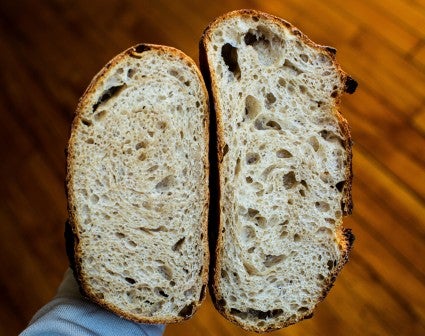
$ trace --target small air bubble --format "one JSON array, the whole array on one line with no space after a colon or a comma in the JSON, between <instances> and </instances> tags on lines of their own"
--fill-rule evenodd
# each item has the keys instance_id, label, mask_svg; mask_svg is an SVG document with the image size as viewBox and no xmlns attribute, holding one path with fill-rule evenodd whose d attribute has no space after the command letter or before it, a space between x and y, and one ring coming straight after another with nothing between
<instances>
[{"instance_id":1,"label":"small air bubble","mask_svg":"<svg viewBox=\"0 0 425 336\"><path fill-rule=\"evenodd\" d=\"M273 93L269 93L266 95L266 99L267 103L271 104L275 102L276 102L276 98Z\"/></svg>"},{"instance_id":2,"label":"small air bubble","mask_svg":"<svg viewBox=\"0 0 425 336\"><path fill-rule=\"evenodd\" d=\"M136 282L136 280L133 280L135 279L129 277L125 277L125 279L128 283L133 284L137 283Z\"/></svg>"},{"instance_id":3,"label":"small air bubble","mask_svg":"<svg viewBox=\"0 0 425 336\"><path fill-rule=\"evenodd\" d=\"M293 156L288 150L284 149L281 149L277 151L276 154L278 158L291 158Z\"/></svg>"},{"instance_id":4,"label":"small air bubble","mask_svg":"<svg viewBox=\"0 0 425 336\"><path fill-rule=\"evenodd\" d=\"M256 164L260 159L260 155L257 153L248 153L246 157L246 163L249 165Z\"/></svg>"}]
</instances>

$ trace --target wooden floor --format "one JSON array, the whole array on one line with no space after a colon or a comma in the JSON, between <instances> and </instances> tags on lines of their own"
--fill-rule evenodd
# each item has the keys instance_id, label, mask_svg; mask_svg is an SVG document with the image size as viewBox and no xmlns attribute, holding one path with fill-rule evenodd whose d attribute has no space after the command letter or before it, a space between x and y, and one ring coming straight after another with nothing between
<instances>
[{"instance_id":1,"label":"wooden floor","mask_svg":"<svg viewBox=\"0 0 425 336\"><path fill-rule=\"evenodd\" d=\"M272 335L425 335L425 20L425 0L399 0L315 1L311 0L231 1L142 1L118 0L38 1L0 1L0 127L0 335L13 335L22 330L33 314L53 296L67 266L62 231L67 216L64 189L64 150L76 103L94 74L115 54L138 42L149 42L174 46L198 60L198 40L204 28L215 17L229 10L240 8L257 8L288 19L315 41L338 48L337 57L343 68L360 82L356 95L344 97L343 112L351 125L354 142L354 213L344 224L352 228L357 238L351 258L326 300L320 304L314 318L277 332ZM166 335L249 335L222 318L208 300L192 320L167 328Z\"/></svg>"}]
</instances>

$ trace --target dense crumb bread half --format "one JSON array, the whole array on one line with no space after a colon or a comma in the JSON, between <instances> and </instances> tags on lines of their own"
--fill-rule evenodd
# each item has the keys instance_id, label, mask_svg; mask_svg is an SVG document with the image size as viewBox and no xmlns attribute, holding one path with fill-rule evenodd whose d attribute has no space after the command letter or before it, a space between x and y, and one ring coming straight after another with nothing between
<instances>
[{"instance_id":1,"label":"dense crumb bread half","mask_svg":"<svg viewBox=\"0 0 425 336\"><path fill-rule=\"evenodd\" d=\"M259 332L282 328L312 315L315 305L324 298L338 273L347 260L353 238L351 231L342 227L342 217L351 212L351 143L348 125L337 109L343 91L353 93L357 83L343 72L335 60L335 49L316 45L298 30L285 21L267 14L249 10L243 10L229 13L217 19L205 31L200 44L201 54L201 66L213 97L217 123L219 183L219 225L212 288L212 294L215 305L224 316L246 329Z\"/></svg>"},{"instance_id":2,"label":"dense crumb bread half","mask_svg":"<svg viewBox=\"0 0 425 336\"><path fill-rule=\"evenodd\" d=\"M95 77L79 103L72 128L67 157L67 185L69 204L70 226L73 236L71 261L83 293L92 300L122 316L135 321L154 323L168 323L182 320L191 316L203 300L208 276L208 263L207 222L209 197L208 182L208 129L209 117L207 92L199 71L191 59L175 48L141 44L127 50L116 57Z\"/></svg>"}]
</instances>

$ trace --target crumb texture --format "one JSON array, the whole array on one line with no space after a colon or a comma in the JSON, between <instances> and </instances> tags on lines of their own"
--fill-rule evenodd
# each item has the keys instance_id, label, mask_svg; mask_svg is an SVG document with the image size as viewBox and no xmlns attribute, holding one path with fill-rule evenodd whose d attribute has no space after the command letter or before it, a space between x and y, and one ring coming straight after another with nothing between
<instances>
[{"instance_id":1,"label":"crumb texture","mask_svg":"<svg viewBox=\"0 0 425 336\"><path fill-rule=\"evenodd\" d=\"M73 201L70 208L74 213L79 243L81 274L90 292L95 298L136 318L185 318L191 315L204 291L206 240L203 224L206 220L208 202L207 161L207 99L203 85L195 66L177 54L148 48L136 48L134 53L127 54L108 69L105 75L98 78L93 90L81 104L75 120L69 148L69 188Z\"/></svg>"},{"instance_id":2,"label":"crumb texture","mask_svg":"<svg viewBox=\"0 0 425 336\"><path fill-rule=\"evenodd\" d=\"M210 38L206 50L219 113L219 138L223 155L220 168L221 205L220 212L222 226L216 275L216 296L219 304L225 312L246 328L261 331L294 323L312 312L342 261L345 246L341 239L343 189L349 174L348 154L344 146L347 136L340 127L336 107L344 88L344 77L328 52L303 40L297 32L262 16L240 15L227 18L214 26L208 33Z\"/></svg>"}]
</instances>

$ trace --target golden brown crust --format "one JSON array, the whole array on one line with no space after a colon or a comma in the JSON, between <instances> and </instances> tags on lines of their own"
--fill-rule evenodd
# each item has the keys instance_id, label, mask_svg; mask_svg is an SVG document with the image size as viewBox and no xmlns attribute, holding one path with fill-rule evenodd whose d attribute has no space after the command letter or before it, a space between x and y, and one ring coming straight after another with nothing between
<instances>
[{"instance_id":1,"label":"golden brown crust","mask_svg":"<svg viewBox=\"0 0 425 336\"><path fill-rule=\"evenodd\" d=\"M68 211L69 219L66 224L65 233L68 258L81 292L86 297L97 304L107 309L124 318L142 323L173 323L182 321L191 317L197 310L205 298L208 279L209 253L208 246L208 220L209 194L208 183L209 169L208 150L203 157L203 161L205 172L205 187L204 196L207 201L204 205L203 218L201 225L203 234L202 240L204 253L203 260L204 265L201 276L202 280L202 286L201 295L198 301L190 307L187 311L180 315L160 318L152 317L140 317L120 309L110 304L90 291L90 287L87 283L81 268L81 259L82 253L78 235L81 225L76 218L74 192L72 187L73 169L73 162L75 155L73 147L76 140L76 129L81 120L81 115L82 111L89 102L92 95L96 92L97 86L109 73L110 68L119 63L124 61L127 57L132 57L139 58L143 52L167 53L179 58L195 71L199 79L205 98L201 103L204 104L205 115L204 118L205 139L207 147L209 142L209 110L208 93L201 74L194 61L185 54L179 50L171 47L152 44L139 44L129 48L115 57L109 62L104 67L92 80L88 87L80 99L76 109L75 116L71 126L71 133L66 152L66 191L68 202Z\"/></svg>"},{"instance_id":2,"label":"golden brown crust","mask_svg":"<svg viewBox=\"0 0 425 336\"><path fill-rule=\"evenodd\" d=\"M351 214L352 206L351 188L353 175L352 170L352 142L348 123L338 110L341 95L345 92L353 93L357 86L357 82L343 71L336 61L336 49L327 46L323 46L315 43L290 23L278 17L260 11L248 9L243 9L227 13L215 19L204 31L199 44L200 48L200 66L208 88L212 102L211 107L211 112L215 117L217 137L217 155L215 159L218 172L216 192L219 196L218 203L215 208L210 210L214 215L216 222L209 224L216 226L215 232L217 236L213 251L214 255L213 264L210 268L210 292L214 306L225 318L248 331L267 332L283 328L300 321L312 317L313 310L305 312L303 316L284 322L262 328L254 327L243 324L224 308L218 285L221 280L220 272L221 266L221 249L223 245L223 231L224 227L220 212L222 180L220 174L222 170L221 166L225 150L224 135L221 110L217 98L219 94L218 84L211 75L214 71L210 66L207 55L208 46L211 41L211 35L215 28L228 19L240 17L248 17L257 20L261 17L288 29L306 44L327 55L332 59L345 86L336 93L336 101L334 113L338 120L341 132L344 137L343 144L347 154L345 181L342 191L342 210L344 215ZM331 275L325 282L320 301L324 299L331 288L338 274L347 261L354 239L350 229L341 228L340 245L343 255L335 266Z\"/></svg>"}]
</instances>

